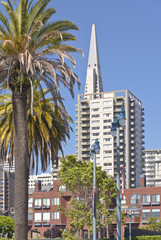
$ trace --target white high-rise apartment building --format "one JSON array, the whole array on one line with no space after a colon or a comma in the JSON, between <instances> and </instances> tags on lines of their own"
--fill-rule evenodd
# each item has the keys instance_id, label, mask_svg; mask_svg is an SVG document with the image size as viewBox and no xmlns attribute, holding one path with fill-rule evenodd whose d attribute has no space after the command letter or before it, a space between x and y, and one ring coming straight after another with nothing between
<instances>
[{"instance_id":1,"label":"white high-rise apartment building","mask_svg":"<svg viewBox=\"0 0 161 240\"><path fill-rule=\"evenodd\" d=\"M156 149L154 150L144 150L143 153L143 161L144 159L143 167L143 171L146 176L146 186L148 187L152 187L157 186L155 187L161 186L161 149Z\"/></svg>"},{"instance_id":2,"label":"white high-rise apartment building","mask_svg":"<svg viewBox=\"0 0 161 240\"><path fill-rule=\"evenodd\" d=\"M100 143L100 154L96 154L96 161L98 165L110 175L116 177L116 160L117 156L116 147L116 138L111 137L110 131L114 116L120 112L122 104L124 105L126 116L126 123L124 128L120 128L120 164L124 166L125 172L125 184L126 188L139 187L140 183L139 184L140 175L142 172L142 151L144 142L143 140L144 114L141 101L128 90L108 92L103 92L103 88L100 65L98 54L98 50L96 36L95 26L93 24L92 29L89 55L86 82L85 92L86 93L78 96L77 113L77 153L78 159L91 160L90 151L90 147L97 137Z\"/></svg>"}]
</instances>

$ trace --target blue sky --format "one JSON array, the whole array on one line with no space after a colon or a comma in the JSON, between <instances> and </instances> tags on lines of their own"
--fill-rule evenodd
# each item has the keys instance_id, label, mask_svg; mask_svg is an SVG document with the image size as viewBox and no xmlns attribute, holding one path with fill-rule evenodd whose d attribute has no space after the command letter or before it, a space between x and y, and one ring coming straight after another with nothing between
<instances>
[{"instance_id":1,"label":"blue sky","mask_svg":"<svg viewBox=\"0 0 161 240\"><path fill-rule=\"evenodd\" d=\"M79 55L75 56L77 63L75 71L80 77L82 85L80 92L75 86L75 97L74 102L66 90L62 89L62 94L66 99L66 107L75 122L75 105L77 102L77 94L83 94L84 90L88 57L91 29L92 24L95 23L96 27L98 44L102 75L104 91L111 91L128 89L137 97L142 101L142 104L145 109L145 149L152 149L161 148L161 13L161 0L137 0L133 1L125 0L124 1L112 0L83 0L79 1L71 0L55 0L51 3L57 12L55 15L55 20L62 19L69 19L78 25L80 31L75 33L78 39L74 45L82 49L85 55L84 59ZM74 126L74 133L71 134L71 138L64 150L66 154L75 153L76 149L75 125Z\"/></svg>"},{"instance_id":2,"label":"blue sky","mask_svg":"<svg viewBox=\"0 0 161 240\"><path fill-rule=\"evenodd\" d=\"M77 95L84 93L90 38L92 23L96 24L97 36L104 91L111 91L128 89L137 97L141 100L145 111L145 149L154 149L161 148L161 1L159 0L101 0L52 0L51 4L57 11L53 19L55 21L65 19L73 21L79 27L79 31L74 32L78 40L72 44L83 50L85 55L84 60L80 54L74 55L77 63L75 70L79 77L82 85L80 91L75 85L75 99L73 100L67 90L63 88L61 90L62 95L66 100L65 104L69 114L75 122ZM74 131L71 135L71 138L64 150L64 154L71 154L76 152L76 148L75 123L73 126Z\"/></svg>"}]
</instances>

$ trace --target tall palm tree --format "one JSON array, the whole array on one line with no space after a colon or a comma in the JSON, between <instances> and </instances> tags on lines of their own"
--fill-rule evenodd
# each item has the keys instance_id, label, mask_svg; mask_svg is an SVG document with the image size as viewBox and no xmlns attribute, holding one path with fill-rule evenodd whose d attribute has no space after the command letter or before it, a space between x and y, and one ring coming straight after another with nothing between
<instances>
[{"instance_id":1,"label":"tall palm tree","mask_svg":"<svg viewBox=\"0 0 161 240\"><path fill-rule=\"evenodd\" d=\"M73 72L67 62L74 64L75 66L75 61L71 54L79 51L79 49L69 45L65 42L72 40L76 40L75 36L68 30L77 30L78 28L71 21L61 21L53 22L49 21L55 12L55 9L47 7L51 0L40 0L36 1L30 0L20 0L17 5L15 1L7 0L7 2L1 1L2 4L6 10L7 14L5 15L0 11L0 82L3 88L9 86L12 91L13 117L13 133L14 145L15 167L15 240L27 240L27 213L28 179L29 157L28 137L27 133L28 129L27 120L27 94L29 90L31 94L31 104L32 106L33 91L32 87L34 82L39 79L46 85L47 90L49 90L53 98L55 105L59 105L60 108L64 110L64 114L66 114L65 108L64 108L59 90L59 85L61 81L69 90L72 96L74 96L73 87L76 81L80 87L78 76ZM40 89L43 87L39 84ZM65 61L66 58L68 62Z\"/></svg>"},{"instance_id":2,"label":"tall palm tree","mask_svg":"<svg viewBox=\"0 0 161 240\"><path fill-rule=\"evenodd\" d=\"M27 102L28 106L27 116L28 124L28 133L29 159L30 163L29 165L32 171L36 166L36 173L38 170L39 156L41 156L41 170L44 171L47 169L48 164L50 161L54 164L57 164L57 156L59 149L63 153L62 144L66 144L66 138L70 138L69 133L72 129L69 124L73 120L68 116L64 119L63 115L59 107L55 108L52 98L46 97L45 100L45 105L43 97L47 95L48 91L44 89L42 96L42 92L37 90L37 84L34 84L33 93L33 115L31 112L29 97L29 93ZM0 95L0 152L2 163L9 161L9 165L12 166L14 158L14 151L13 128L13 118L12 99L12 95L9 93L4 95Z\"/></svg>"}]
</instances>

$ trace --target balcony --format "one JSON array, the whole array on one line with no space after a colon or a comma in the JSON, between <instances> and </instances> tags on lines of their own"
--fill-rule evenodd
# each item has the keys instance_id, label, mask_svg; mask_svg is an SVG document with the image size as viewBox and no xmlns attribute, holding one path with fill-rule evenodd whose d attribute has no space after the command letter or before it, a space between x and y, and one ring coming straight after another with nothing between
<instances>
[{"instance_id":1,"label":"balcony","mask_svg":"<svg viewBox=\"0 0 161 240\"><path fill-rule=\"evenodd\" d=\"M37 221L36 222L35 224L34 222L34 226L37 227L41 227L42 225L42 223ZM40 221L41 221L41 220L40 219Z\"/></svg>"},{"instance_id":2,"label":"balcony","mask_svg":"<svg viewBox=\"0 0 161 240\"><path fill-rule=\"evenodd\" d=\"M44 205L43 204L42 209L50 209L50 205Z\"/></svg>"},{"instance_id":3,"label":"balcony","mask_svg":"<svg viewBox=\"0 0 161 240\"><path fill-rule=\"evenodd\" d=\"M43 227L49 227L50 226L50 222L49 224L50 220L49 222L45 222L47 223L43 222Z\"/></svg>"},{"instance_id":4,"label":"balcony","mask_svg":"<svg viewBox=\"0 0 161 240\"><path fill-rule=\"evenodd\" d=\"M39 210L43 207L41 206L35 205L37 206L34 206L34 207L35 210Z\"/></svg>"}]
</instances>

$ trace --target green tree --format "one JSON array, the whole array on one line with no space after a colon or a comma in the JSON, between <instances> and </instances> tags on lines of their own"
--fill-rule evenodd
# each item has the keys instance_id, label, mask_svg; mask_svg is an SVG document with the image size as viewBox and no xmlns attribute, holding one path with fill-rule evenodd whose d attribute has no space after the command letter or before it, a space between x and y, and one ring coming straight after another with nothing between
<instances>
[{"instance_id":1,"label":"green tree","mask_svg":"<svg viewBox=\"0 0 161 240\"><path fill-rule=\"evenodd\" d=\"M18 0L20 2L8 0L5 2L1 2L6 11L6 15L0 10L0 69L1 79L0 77L1 88L6 88L8 85L12 91L13 117L13 133L14 145L15 167L15 240L27 240L27 215L28 209L27 205L28 187L29 150L28 143L27 104L27 93L29 92L31 96L31 105L32 107L33 91L33 83L39 79L40 79L39 87L42 88L41 84L42 82L46 85L46 89L50 91L55 105L59 105L64 111L64 114L66 114L59 89L61 83L68 88L72 96L74 96L73 87L76 80L80 86L79 80L76 74L71 70L70 63L75 65L75 61L71 54L79 51L80 50L65 43L71 40L76 40L75 36L69 31L78 29L71 21L62 21L52 22L51 18L55 12L55 9L48 7L51 0L40 0L36 1L30 0ZM67 58L68 62L65 61Z\"/></svg>"},{"instance_id":2,"label":"green tree","mask_svg":"<svg viewBox=\"0 0 161 240\"><path fill-rule=\"evenodd\" d=\"M4 234L3 235L3 236L7 233L8 233L8 237L11 238L13 237L14 229L14 221L11 217L1 216L0 217L0 233Z\"/></svg>"},{"instance_id":3,"label":"green tree","mask_svg":"<svg viewBox=\"0 0 161 240\"><path fill-rule=\"evenodd\" d=\"M91 234L92 232L93 219L92 204L93 177L93 163L82 160L77 161L75 155L70 155L61 160L60 168L59 173L59 178L66 188L73 192L73 197L70 203L71 204L71 208L67 210L62 208L60 205L59 209L62 210L71 220L70 226L78 232L83 228L86 224ZM101 170L101 167L96 167L97 197L97 222L98 232L101 226L106 226L110 223L115 219L115 211L110 212L109 209L112 205L112 201L116 195L116 185L113 179L106 174L106 172Z\"/></svg>"},{"instance_id":4,"label":"green tree","mask_svg":"<svg viewBox=\"0 0 161 240\"><path fill-rule=\"evenodd\" d=\"M28 109L27 113L28 127L28 140L30 160L30 165L33 169L36 164L36 169L38 172L38 159L39 155L44 156L40 158L43 159L41 166L42 166L42 171L45 171L49 162L52 161L53 164L55 159L56 159L58 150L59 150L63 153L62 144L66 144L66 138L69 138L70 122L72 122L71 118L68 116L64 119L63 113L62 113L60 108L55 109L54 102L53 104L52 98L46 97L49 92L43 89L43 93L37 90L38 85L34 83L33 94L33 113L31 116L31 111L28 94ZM6 152L8 152L10 165L12 165L14 153L13 128L13 116L12 101L12 97L10 93L0 96L0 147L1 159L3 163L7 160L7 156ZM45 96L45 104L44 103L43 96ZM36 158L36 161L33 160Z\"/></svg>"},{"instance_id":5,"label":"green tree","mask_svg":"<svg viewBox=\"0 0 161 240\"><path fill-rule=\"evenodd\" d=\"M158 217L150 217L144 227L141 227L141 229L149 230L156 231L161 231L161 219L158 223L157 218Z\"/></svg>"}]
</instances>

